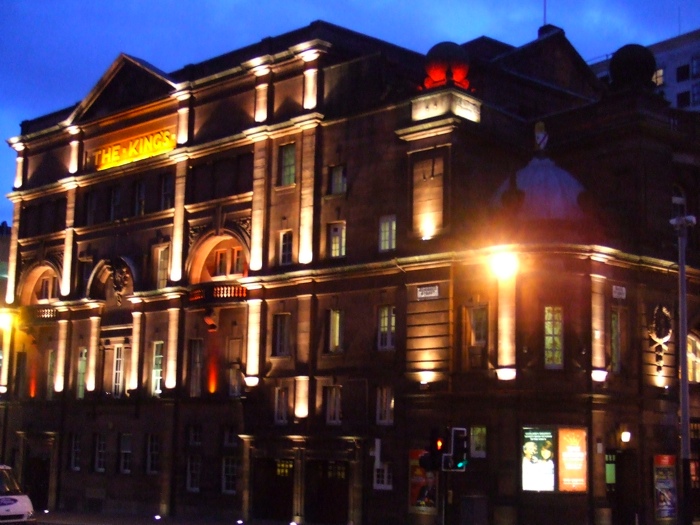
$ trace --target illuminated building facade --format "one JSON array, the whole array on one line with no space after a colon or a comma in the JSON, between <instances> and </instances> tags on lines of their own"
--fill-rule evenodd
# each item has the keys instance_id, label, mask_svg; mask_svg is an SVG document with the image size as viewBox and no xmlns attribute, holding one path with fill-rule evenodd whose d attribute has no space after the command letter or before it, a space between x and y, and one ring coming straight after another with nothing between
<instances>
[{"instance_id":1,"label":"illuminated building facade","mask_svg":"<svg viewBox=\"0 0 700 525\"><path fill-rule=\"evenodd\" d=\"M76 106L22 124L21 134L8 142L17 152L2 349L2 459L17 466L38 508L141 514L213 515L251 521L345 524L456 522L483 515L496 525L541 523L556 513L564 523L627 523L634 514L645 524L664 510L654 498L655 461L671 461L678 452L677 256L671 197L686 198L683 213L694 213L700 197L699 115L670 109L649 90L643 54L623 64L641 75L621 76L615 90L606 90L558 28L545 25L533 42L517 48L485 37L460 45L442 42L425 56L321 21L306 27L168 74L129 56L120 56L85 99ZM693 450L697 455L700 420L700 274L697 270L697 232L690 229L688 274ZM465 428L468 465L441 459L447 469L427 472L419 459L431 438L448 428Z\"/></svg>"}]
</instances>

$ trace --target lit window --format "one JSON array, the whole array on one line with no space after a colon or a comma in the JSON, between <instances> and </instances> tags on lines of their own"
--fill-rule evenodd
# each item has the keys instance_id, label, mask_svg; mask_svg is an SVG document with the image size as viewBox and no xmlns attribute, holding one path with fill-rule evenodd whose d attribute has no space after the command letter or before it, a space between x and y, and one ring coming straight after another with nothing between
<instances>
[{"instance_id":1,"label":"lit window","mask_svg":"<svg viewBox=\"0 0 700 525\"><path fill-rule=\"evenodd\" d=\"M471 426L469 429L469 447L470 445L469 455L473 458L485 458L487 454L487 426Z\"/></svg>"},{"instance_id":2,"label":"lit window","mask_svg":"<svg viewBox=\"0 0 700 525\"><path fill-rule=\"evenodd\" d=\"M287 313L282 313L273 315L273 342L272 355L279 357L289 356L291 353L291 314Z\"/></svg>"},{"instance_id":3,"label":"lit window","mask_svg":"<svg viewBox=\"0 0 700 525\"><path fill-rule=\"evenodd\" d=\"M288 421L288 405L289 401L288 390L286 387L278 387L275 391L275 402L274 423L280 425L285 425Z\"/></svg>"},{"instance_id":4,"label":"lit window","mask_svg":"<svg viewBox=\"0 0 700 525\"><path fill-rule=\"evenodd\" d=\"M331 353L339 353L343 351L343 310L332 309L328 311L327 326L327 331L326 352Z\"/></svg>"},{"instance_id":5,"label":"lit window","mask_svg":"<svg viewBox=\"0 0 700 525\"><path fill-rule=\"evenodd\" d=\"M330 257L335 258L345 257L346 253L346 229L345 222L337 222L329 225L329 253Z\"/></svg>"},{"instance_id":6,"label":"lit window","mask_svg":"<svg viewBox=\"0 0 700 525\"><path fill-rule=\"evenodd\" d=\"M186 490L189 492L193 492L197 493L200 491L201 469L201 456L198 454L192 454L187 457L186 486Z\"/></svg>"},{"instance_id":7,"label":"lit window","mask_svg":"<svg viewBox=\"0 0 700 525\"><path fill-rule=\"evenodd\" d=\"M379 251L382 252L394 250L396 249L396 215L388 215L380 217L379 232Z\"/></svg>"},{"instance_id":8,"label":"lit window","mask_svg":"<svg viewBox=\"0 0 700 525\"><path fill-rule=\"evenodd\" d=\"M383 462L374 468L373 490L393 490L393 475L389 462Z\"/></svg>"},{"instance_id":9,"label":"lit window","mask_svg":"<svg viewBox=\"0 0 700 525\"><path fill-rule=\"evenodd\" d=\"M337 195L346 193L347 186L345 170L345 165L339 165L331 167L329 175L329 189L328 193L332 195Z\"/></svg>"},{"instance_id":10,"label":"lit window","mask_svg":"<svg viewBox=\"0 0 700 525\"><path fill-rule=\"evenodd\" d=\"M242 248L238 247L232 249L232 268L231 273L236 274L243 274L245 265L245 257Z\"/></svg>"},{"instance_id":11,"label":"lit window","mask_svg":"<svg viewBox=\"0 0 700 525\"><path fill-rule=\"evenodd\" d=\"M123 345L115 345L114 350L113 379L112 391L114 398L121 398L123 391Z\"/></svg>"},{"instance_id":12,"label":"lit window","mask_svg":"<svg viewBox=\"0 0 700 525\"><path fill-rule=\"evenodd\" d=\"M81 447L81 438L80 434L75 433L71 435L70 463L70 467L72 471L80 471Z\"/></svg>"},{"instance_id":13,"label":"lit window","mask_svg":"<svg viewBox=\"0 0 700 525\"><path fill-rule=\"evenodd\" d=\"M156 288L158 289L167 287L169 264L169 246L155 247L156 271Z\"/></svg>"},{"instance_id":14,"label":"lit window","mask_svg":"<svg viewBox=\"0 0 700 525\"><path fill-rule=\"evenodd\" d=\"M563 308L559 306L546 306L544 312L544 356L545 368L559 369L563 367Z\"/></svg>"},{"instance_id":15,"label":"lit window","mask_svg":"<svg viewBox=\"0 0 700 525\"><path fill-rule=\"evenodd\" d=\"M227 275L228 271L228 250L215 250L215 267L214 272L215 276L223 276Z\"/></svg>"},{"instance_id":16,"label":"lit window","mask_svg":"<svg viewBox=\"0 0 700 525\"><path fill-rule=\"evenodd\" d=\"M689 335L687 339L687 357L688 379L690 383L700 383L700 339L693 335Z\"/></svg>"},{"instance_id":17,"label":"lit window","mask_svg":"<svg viewBox=\"0 0 700 525\"><path fill-rule=\"evenodd\" d=\"M189 359L190 363L189 386L189 395L192 397L197 397L201 396L202 390L203 358L203 340L198 338L189 340Z\"/></svg>"},{"instance_id":18,"label":"lit window","mask_svg":"<svg viewBox=\"0 0 700 525\"><path fill-rule=\"evenodd\" d=\"M85 379L87 363L87 348L83 347L79 349L78 354L77 381L76 387L77 385L76 395L77 399L83 399L85 395Z\"/></svg>"},{"instance_id":19,"label":"lit window","mask_svg":"<svg viewBox=\"0 0 700 525\"><path fill-rule=\"evenodd\" d=\"M627 310L621 307L613 306L611 309L611 328L610 332L611 336L610 342L611 346L611 371L614 373L620 373L622 368L622 362L623 356L627 353L628 341L628 319Z\"/></svg>"},{"instance_id":20,"label":"lit window","mask_svg":"<svg viewBox=\"0 0 700 525\"><path fill-rule=\"evenodd\" d=\"M390 386L379 386L377 389L377 400L376 421L378 425L393 425L394 407L394 399L393 388Z\"/></svg>"},{"instance_id":21,"label":"lit window","mask_svg":"<svg viewBox=\"0 0 700 525\"><path fill-rule=\"evenodd\" d=\"M281 233L280 238L279 261L279 265L288 265L292 263L292 243L293 237L291 231L286 231Z\"/></svg>"},{"instance_id":22,"label":"lit window","mask_svg":"<svg viewBox=\"0 0 700 525\"><path fill-rule=\"evenodd\" d=\"M664 69L662 68L658 68L654 73L652 80L656 86L663 86L664 84Z\"/></svg>"},{"instance_id":23,"label":"lit window","mask_svg":"<svg viewBox=\"0 0 700 525\"><path fill-rule=\"evenodd\" d=\"M105 472L106 443L106 439L104 434L98 433L94 435L94 472Z\"/></svg>"},{"instance_id":24,"label":"lit window","mask_svg":"<svg viewBox=\"0 0 700 525\"><path fill-rule=\"evenodd\" d=\"M147 434L146 453L146 472L149 474L154 474L160 472L160 454L161 450L160 437L158 434Z\"/></svg>"},{"instance_id":25,"label":"lit window","mask_svg":"<svg viewBox=\"0 0 700 525\"><path fill-rule=\"evenodd\" d=\"M287 460L281 459L283 460L276 460L276 471L275 473L277 477L283 477L288 478L292 476L294 464L292 460Z\"/></svg>"},{"instance_id":26,"label":"lit window","mask_svg":"<svg viewBox=\"0 0 700 525\"><path fill-rule=\"evenodd\" d=\"M341 401L341 390L340 386L330 386L324 388L325 392L326 412L326 423L329 425L336 425L340 424L342 420Z\"/></svg>"},{"instance_id":27,"label":"lit window","mask_svg":"<svg viewBox=\"0 0 700 525\"><path fill-rule=\"evenodd\" d=\"M152 379L151 383L152 387L152 393L154 396L158 396L162 393L163 381L163 361L164 341L158 341L154 343L154 349L152 373Z\"/></svg>"},{"instance_id":28,"label":"lit window","mask_svg":"<svg viewBox=\"0 0 700 525\"><path fill-rule=\"evenodd\" d=\"M377 346L379 350L390 350L394 348L395 342L395 331L396 327L395 314L395 306L390 305L379 306L378 313L378 325Z\"/></svg>"},{"instance_id":29,"label":"lit window","mask_svg":"<svg viewBox=\"0 0 700 525\"><path fill-rule=\"evenodd\" d=\"M296 152L294 142L280 147L279 154L279 162L280 166L279 171L279 185L284 186L293 185L296 180Z\"/></svg>"},{"instance_id":30,"label":"lit window","mask_svg":"<svg viewBox=\"0 0 700 525\"><path fill-rule=\"evenodd\" d=\"M120 434L119 445L119 473L127 474L131 472L132 454L132 436L128 433Z\"/></svg>"},{"instance_id":31,"label":"lit window","mask_svg":"<svg viewBox=\"0 0 700 525\"><path fill-rule=\"evenodd\" d=\"M237 468L237 459L233 456L224 456L222 459L222 466L221 481L222 493L227 494L236 494Z\"/></svg>"}]
</instances>

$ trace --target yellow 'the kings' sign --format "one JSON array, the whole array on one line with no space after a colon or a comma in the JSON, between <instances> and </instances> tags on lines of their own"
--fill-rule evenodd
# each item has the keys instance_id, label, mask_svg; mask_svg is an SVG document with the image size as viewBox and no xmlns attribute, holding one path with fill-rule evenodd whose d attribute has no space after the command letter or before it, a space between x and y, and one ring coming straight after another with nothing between
<instances>
[{"instance_id":1,"label":"yellow 'the kings' sign","mask_svg":"<svg viewBox=\"0 0 700 525\"><path fill-rule=\"evenodd\" d=\"M94 164L96 170L102 170L141 160L173 150L176 146L176 138L175 134L167 130L162 130L156 132L109 145L95 150L92 155Z\"/></svg>"}]
</instances>

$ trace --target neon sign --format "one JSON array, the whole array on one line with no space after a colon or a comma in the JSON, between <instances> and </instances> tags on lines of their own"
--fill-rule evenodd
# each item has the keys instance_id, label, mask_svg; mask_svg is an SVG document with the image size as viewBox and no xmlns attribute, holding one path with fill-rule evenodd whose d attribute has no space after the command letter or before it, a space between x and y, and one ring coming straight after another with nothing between
<instances>
[{"instance_id":1,"label":"neon sign","mask_svg":"<svg viewBox=\"0 0 700 525\"><path fill-rule=\"evenodd\" d=\"M177 143L175 134L167 130L161 130L156 132L108 145L99 149L95 150L92 154L95 169L99 171L152 157L173 150Z\"/></svg>"}]
</instances>

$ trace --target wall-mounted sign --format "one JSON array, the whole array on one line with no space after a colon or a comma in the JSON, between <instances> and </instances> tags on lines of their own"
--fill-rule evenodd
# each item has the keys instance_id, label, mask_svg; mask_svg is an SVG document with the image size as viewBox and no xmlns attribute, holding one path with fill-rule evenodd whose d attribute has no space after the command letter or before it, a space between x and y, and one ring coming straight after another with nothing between
<instances>
[{"instance_id":1,"label":"wall-mounted sign","mask_svg":"<svg viewBox=\"0 0 700 525\"><path fill-rule=\"evenodd\" d=\"M102 170L145 159L173 150L177 146L176 135L168 130L160 130L155 132L108 145L97 149L90 153L96 170Z\"/></svg>"},{"instance_id":2,"label":"wall-mounted sign","mask_svg":"<svg viewBox=\"0 0 700 525\"><path fill-rule=\"evenodd\" d=\"M587 431L582 428L572 428L552 426L543 427L523 427L522 432L522 490L527 491L556 492L587 492Z\"/></svg>"},{"instance_id":3,"label":"wall-mounted sign","mask_svg":"<svg viewBox=\"0 0 700 525\"><path fill-rule=\"evenodd\" d=\"M417 300L427 300L439 298L439 284L428 285L418 286L417 291Z\"/></svg>"},{"instance_id":4,"label":"wall-mounted sign","mask_svg":"<svg viewBox=\"0 0 700 525\"><path fill-rule=\"evenodd\" d=\"M612 290L612 295L614 299L625 299L626 297L626 288L622 286L613 285Z\"/></svg>"},{"instance_id":5,"label":"wall-mounted sign","mask_svg":"<svg viewBox=\"0 0 700 525\"><path fill-rule=\"evenodd\" d=\"M676 455L654 455L654 478L655 496L654 505L657 523L675 523L677 516L677 502L676 469Z\"/></svg>"}]
</instances>

